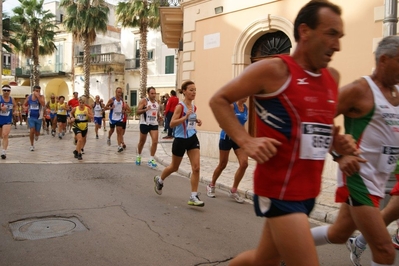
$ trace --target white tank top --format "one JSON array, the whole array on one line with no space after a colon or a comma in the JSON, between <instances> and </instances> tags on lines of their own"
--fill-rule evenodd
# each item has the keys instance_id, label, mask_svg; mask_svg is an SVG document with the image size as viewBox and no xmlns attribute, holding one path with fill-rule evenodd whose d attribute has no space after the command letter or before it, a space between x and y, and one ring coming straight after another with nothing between
<instances>
[{"instance_id":1,"label":"white tank top","mask_svg":"<svg viewBox=\"0 0 399 266\"><path fill-rule=\"evenodd\" d=\"M140 115L140 124L153 125L158 125L158 121L157 119L158 117L159 105L157 101L153 102L151 102L147 97L146 99L147 103L146 106L150 106L151 108L147 111L144 113Z\"/></svg>"},{"instance_id":2,"label":"white tank top","mask_svg":"<svg viewBox=\"0 0 399 266\"><path fill-rule=\"evenodd\" d=\"M350 189L351 193L365 193L365 191L374 196L384 197L386 183L391 173L395 170L396 164L399 154L399 106L394 106L389 103L378 87L369 76L362 77L367 81L372 91L374 98L374 109L368 114L360 118L351 118L345 117L345 123L346 133L353 135L357 142L361 151L360 157L366 158L367 163L361 163L359 173L347 178L347 185ZM338 174L338 186L342 186L344 182L342 173L339 169ZM349 184L353 182L352 188ZM395 89L399 89L396 85Z\"/></svg>"}]
</instances>

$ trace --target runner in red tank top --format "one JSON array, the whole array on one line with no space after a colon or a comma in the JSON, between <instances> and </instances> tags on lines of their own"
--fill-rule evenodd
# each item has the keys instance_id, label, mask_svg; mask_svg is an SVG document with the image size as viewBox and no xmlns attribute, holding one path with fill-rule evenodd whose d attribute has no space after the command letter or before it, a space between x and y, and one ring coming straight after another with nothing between
<instances>
[{"instance_id":1,"label":"runner in red tank top","mask_svg":"<svg viewBox=\"0 0 399 266\"><path fill-rule=\"evenodd\" d=\"M229 265L278 265L281 259L288 265L305 266L314 266L319 264L315 246L309 227L308 216L312 209L319 191L323 165L327 153L332 145L342 154L358 154L353 139L350 135L338 135L338 131L334 128L334 120L339 75L337 71L327 66L335 52L341 50L339 41L343 34L343 24L339 7L327 1L312 0L301 9L295 21L294 35L297 42L296 49L292 56L281 56L257 62L247 67L242 74L221 88L211 99L210 105L215 116L220 125L233 140L252 158L258 162L254 179L254 200L256 215L267 217L261 238L257 249L242 253L232 260ZM256 138L250 136L234 117L230 104L246 96L254 96L257 131Z\"/></svg>"}]
</instances>

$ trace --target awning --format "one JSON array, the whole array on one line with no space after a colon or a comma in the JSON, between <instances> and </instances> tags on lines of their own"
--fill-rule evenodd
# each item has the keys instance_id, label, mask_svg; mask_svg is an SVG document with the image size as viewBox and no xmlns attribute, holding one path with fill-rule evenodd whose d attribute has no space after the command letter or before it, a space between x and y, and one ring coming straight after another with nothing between
<instances>
[{"instance_id":1,"label":"awning","mask_svg":"<svg viewBox=\"0 0 399 266\"><path fill-rule=\"evenodd\" d=\"M31 87L29 86L11 86L11 91L10 96L14 98L25 98L26 93L27 94L31 94Z\"/></svg>"}]
</instances>

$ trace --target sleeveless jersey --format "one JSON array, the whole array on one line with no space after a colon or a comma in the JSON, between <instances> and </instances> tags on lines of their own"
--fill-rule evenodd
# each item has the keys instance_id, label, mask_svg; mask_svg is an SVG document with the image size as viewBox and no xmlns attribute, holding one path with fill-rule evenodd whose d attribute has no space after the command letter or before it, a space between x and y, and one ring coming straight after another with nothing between
<instances>
[{"instance_id":1,"label":"sleeveless jersey","mask_svg":"<svg viewBox=\"0 0 399 266\"><path fill-rule=\"evenodd\" d=\"M57 104L58 106L57 102L52 103L50 100L49 105L51 115L52 114L56 114L57 112Z\"/></svg>"},{"instance_id":2,"label":"sleeveless jersey","mask_svg":"<svg viewBox=\"0 0 399 266\"><path fill-rule=\"evenodd\" d=\"M196 128L196 124L197 116L195 112L196 112L196 107L193 103L192 108L194 111L184 122L175 127L174 136L176 138L189 138L196 134L197 133ZM183 109L180 117L181 117L185 116L188 110L188 109L184 102L179 102L179 105L183 105Z\"/></svg>"},{"instance_id":3,"label":"sleeveless jersey","mask_svg":"<svg viewBox=\"0 0 399 266\"><path fill-rule=\"evenodd\" d=\"M42 119L43 115L42 108L38 99L34 100L32 100L32 96L31 94L28 98L28 106L29 104L28 111L28 118L41 119Z\"/></svg>"},{"instance_id":4,"label":"sleeveless jersey","mask_svg":"<svg viewBox=\"0 0 399 266\"><path fill-rule=\"evenodd\" d=\"M273 138L279 141L283 144L277 147L277 154L268 161L262 164L257 164L254 175L254 191L257 195L284 200L300 201L317 197L320 191L322 173L325 157L332 143L333 122L336 111L336 105L338 89L338 85L327 69L321 69L319 75L304 70L288 55L277 56L282 59L288 67L290 76L285 83L278 91L269 94L255 95L254 100L256 115L257 136Z\"/></svg>"},{"instance_id":5,"label":"sleeveless jersey","mask_svg":"<svg viewBox=\"0 0 399 266\"><path fill-rule=\"evenodd\" d=\"M359 172L349 177L345 177L339 169L338 171L338 185L336 199L338 201L346 200L349 192L354 199L359 201L364 198L364 194L371 194L383 198L385 194L385 189L386 183L390 175L395 169L399 153L399 106L394 106L389 103L378 87L368 75L362 78L364 78L368 83L374 97L374 107L370 113L360 118L354 118L344 117L345 128L347 134L351 134L357 142L359 149L363 151L359 156L366 159L367 163L361 163Z\"/></svg>"},{"instance_id":6,"label":"sleeveless jersey","mask_svg":"<svg viewBox=\"0 0 399 266\"><path fill-rule=\"evenodd\" d=\"M60 115L67 115L67 105L65 102L61 104L59 103L57 103L57 114Z\"/></svg>"},{"instance_id":7,"label":"sleeveless jersey","mask_svg":"<svg viewBox=\"0 0 399 266\"><path fill-rule=\"evenodd\" d=\"M150 110L149 110L144 113L140 115L140 124L153 125L158 125L158 120L157 122L159 107L158 101L152 102L147 98L146 99L147 103L146 106L150 106L151 107Z\"/></svg>"},{"instance_id":8,"label":"sleeveless jersey","mask_svg":"<svg viewBox=\"0 0 399 266\"><path fill-rule=\"evenodd\" d=\"M14 113L14 116L19 116L21 113L21 106L18 106L17 104L16 109Z\"/></svg>"},{"instance_id":9,"label":"sleeveless jersey","mask_svg":"<svg viewBox=\"0 0 399 266\"><path fill-rule=\"evenodd\" d=\"M9 101L6 102L4 98L0 95L0 107L6 106L8 108L4 111L0 110L0 125L11 124L13 115L12 113L13 111L13 104L12 97L9 97Z\"/></svg>"},{"instance_id":10,"label":"sleeveless jersey","mask_svg":"<svg viewBox=\"0 0 399 266\"><path fill-rule=\"evenodd\" d=\"M46 107L45 113L45 117L44 115L45 119L46 119L50 120L51 118L50 113L51 115L51 109L47 108Z\"/></svg>"},{"instance_id":11,"label":"sleeveless jersey","mask_svg":"<svg viewBox=\"0 0 399 266\"><path fill-rule=\"evenodd\" d=\"M75 109L75 121L73 127L82 130L86 130L88 127L88 107L86 106L84 106L84 110L80 110L80 106Z\"/></svg>"},{"instance_id":12,"label":"sleeveless jersey","mask_svg":"<svg viewBox=\"0 0 399 266\"><path fill-rule=\"evenodd\" d=\"M247 122L248 118L248 110L246 105L244 103L244 110L241 112L238 107L238 106L235 102L233 103L234 109L235 114L241 125L243 125ZM229 138L225 131L223 129L220 134L220 139L225 139Z\"/></svg>"},{"instance_id":13,"label":"sleeveless jersey","mask_svg":"<svg viewBox=\"0 0 399 266\"><path fill-rule=\"evenodd\" d=\"M121 99L118 101L114 96L113 99L113 104L114 108L110 110L110 114L109 115L111 123L112 124L114 124L118 122L122 122L123 116L123 100Z\"/></svg>"},{"instance_id":14,"label":"sleeveless jersey","mask_svg":"<svg viewBox=\"0 0 399 266\"><path fill-rule=\"evenodd\" d=\"M101 117L102 119L102 107L100 103L98 103L94 102L93 106L95 107L93 107L94 113L94 117Z\"/></svg>"}]
</instances>

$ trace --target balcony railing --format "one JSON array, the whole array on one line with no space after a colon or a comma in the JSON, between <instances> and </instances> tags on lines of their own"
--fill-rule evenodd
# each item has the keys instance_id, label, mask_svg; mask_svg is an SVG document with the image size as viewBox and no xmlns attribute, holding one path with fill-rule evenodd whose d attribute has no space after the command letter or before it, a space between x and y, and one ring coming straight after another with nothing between
<instances>
[{"instance_id":1,"label":"balcony railing","mask_svg":"<svg viewBox=\"0 0 399 266\"><path fill-rule=\"evenodd\" d=\"M115 63L124 64L124 62L125 58L123 54L113 53L105 53L103 54L91 54L90 61L91 64L104 64ZM83 55L81 56L76 56L75 59L75 65L83 65Z\"/></svg>"},{"instance_id":2,"label":"balcony railing","mask_svg":"<svg viewBox=\"0 0 399 266\"><path fill-rule=\"evenodd\" d=\"M133 59L126 59L125 62L125 68L126 70L139 69L140 67L140 60L139 58L135 58Z\"/></svg>"},{"instance_id":3,"label":"balcony railing","mask_svg":"<svg viewBox=\"0 0 399 266\"><path fill-rule=\"evenodd\" d=\"M184 1L182 0L161 0L160 2L160 6L165 7L181 6L179 5Z\"/></svg>"},{"instance_id":4,"label":"balcony railing","mask_svg":"<svg viewBox=\"0 0 399 266\"><path fill-rule=\"evenodd\" d=\"M57 71L53 69L39 69L39 74L41 77L60 76L60 75L63 76L67 73L63 71ZM21 77L26 78L31 76L31 67L29 66L21 66L23 67L19 67L15 68L15 75L17 77ZM13 70L9 70L12 72L14 72Z\"/></svg>"}]
</instances>

